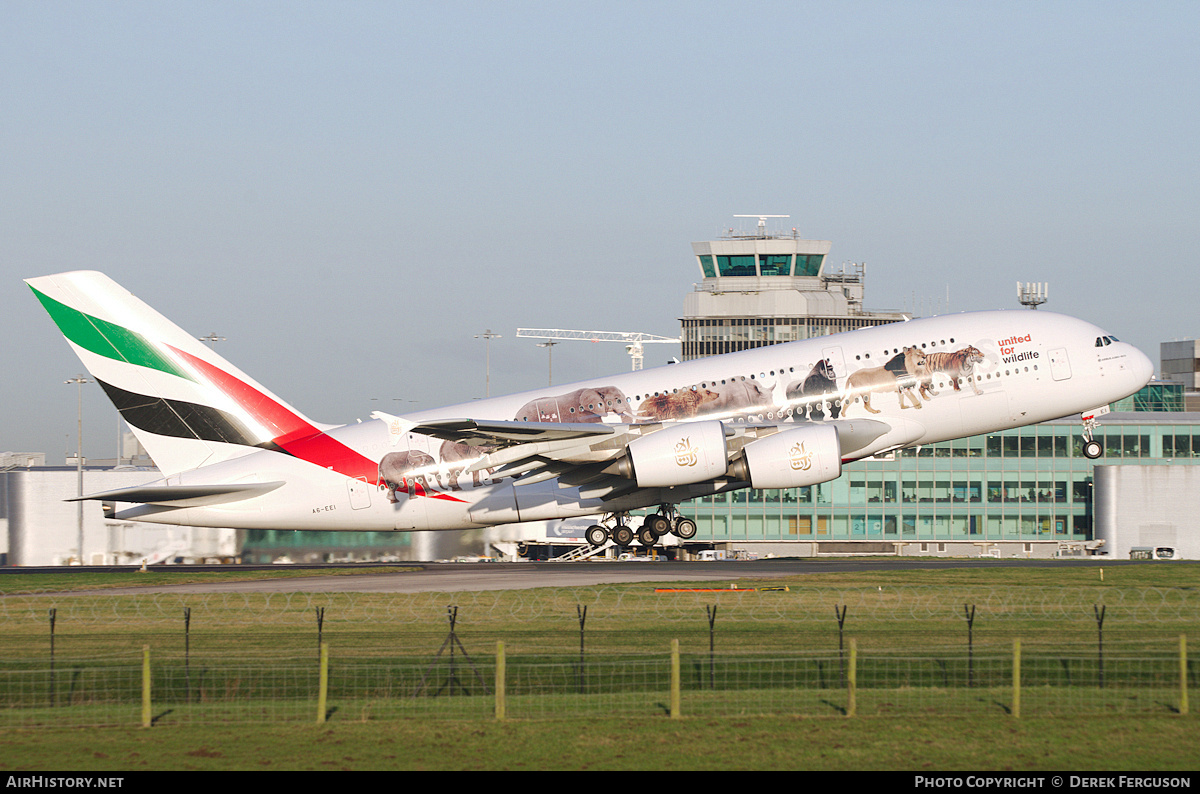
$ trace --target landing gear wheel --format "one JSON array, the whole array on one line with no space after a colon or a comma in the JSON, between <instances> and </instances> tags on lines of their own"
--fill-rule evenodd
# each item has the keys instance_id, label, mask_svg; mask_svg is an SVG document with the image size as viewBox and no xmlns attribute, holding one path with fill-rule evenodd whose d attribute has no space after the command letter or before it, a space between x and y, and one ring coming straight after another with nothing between
<instances>
[{"instance_id":1,"label":"landing gear wheel","mask_svg":"<svg viewBox=\"0 0 1200 794\"><path fill-rule=\"evenodd\" d=\"M623 547L627 547L633 542L634 536L633 532L629 527L622 524L617 526L612 530L611 535L612 541L617 545Z\"/></svg>"},{"instance_id":2,"label":"landing gear wheel","mask_svg":"<svg viewBox=\"0 0 1200 794\"><path fill-rule=\"evenodd\" d=\"M637 537L640 544L648 548L654 546L660 537L650 528L644 525L638 532Z\"/></svg>"},{"instance_id":3,"label":"landing gear wheel","mask_svg":"<svg viewBox=\"0 0 1200 794\"><path fill-rule=\"evenodd\" d=\"M1102 443L1094 439L1084 441L1082 449L1084 456L1090 459L1096 459L1102 456L1104 452L1104 448Z\"/></svg>"},{"instance_id":4,"label":"landing gear wheel","mask_svg":"<svg viewBox=\"0 0 1200 794\"><path fill-rule=\"evenodd\" d=\"M646 517L643 524L643 530L648 530L653 533L656 537L660 537L671 531L671 522L664 516L660 514L653 514Z\"/></svg>"},{"instance_id":5,"label":"landing gear wheel","mask_svg":"<svg viewBox=\"0 0 1200 794\"><path fill-rule=\"evenodd\" d=\"M585 531L585 537L588 543L594 547L600 547L604 545L608 542L609 536L608 530L604 527L599 525L592 525Z\"/></svg>"},{"instance_id":6,"label":"landing gear wheel","mask_svg":"<svg viewBox=\"0 0 1200 794\"><path fill-rule=\"evenodd\" d=\"M695 537L697 533L697 526L695 522L688 518L679 518L675 523L673 531L676 536L683 540L688 540Z\"/></svg>"}]
</instances>

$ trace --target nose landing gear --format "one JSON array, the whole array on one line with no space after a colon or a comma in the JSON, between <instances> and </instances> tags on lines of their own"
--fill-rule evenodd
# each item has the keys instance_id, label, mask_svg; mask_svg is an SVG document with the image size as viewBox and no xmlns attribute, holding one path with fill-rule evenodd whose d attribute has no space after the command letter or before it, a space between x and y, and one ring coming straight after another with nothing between
<instances>
[{"instance_id":1,"label":"nose landing gear","mask_svg":"<svg viewBox=\"0 0 1200 794\"><path fill-rule=\"evenodd\" d=\"M1090 459L1100 458L1104 453L1104 446L1102 442L1094 438L1094 430L1097 425L1097 417L1109 412L1110 408L1106 406L1086 412L1081 415L1084 427L1083 433L1084 441L1082 448L1083 455Z\"/></svg>"}]
</instances>

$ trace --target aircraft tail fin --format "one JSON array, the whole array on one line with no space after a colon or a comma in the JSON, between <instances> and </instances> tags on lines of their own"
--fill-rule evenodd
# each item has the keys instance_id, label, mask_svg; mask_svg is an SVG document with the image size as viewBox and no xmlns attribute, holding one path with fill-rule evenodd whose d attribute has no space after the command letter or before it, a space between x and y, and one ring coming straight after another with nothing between
<instances>
[{"instance_id":1,"label":"aircraft tail fin","mask_svg":"<svg viewBox=\"0 0 1200 794\"><path fill-rule=\"evenodd\" d=\"M248 454L257 447L285 451L287 445L320 434L327 427L316 425L204 345L103 274L92 271L76 271L25 280L92 376L103 388L164 476Z\"/></svg>"}]
</instances>

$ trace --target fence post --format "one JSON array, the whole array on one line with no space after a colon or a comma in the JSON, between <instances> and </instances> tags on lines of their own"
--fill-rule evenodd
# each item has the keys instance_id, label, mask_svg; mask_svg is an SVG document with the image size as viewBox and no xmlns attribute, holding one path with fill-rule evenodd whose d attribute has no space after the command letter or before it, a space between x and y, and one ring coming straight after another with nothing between
<instances>
[{"instance_id":1,"label":"fence post","mask_svg":"<svg viewBox=\"0 0 1200 794\"><path fill-rule=\"evenodd\" d=\"M844 605L839 609L838 605L835 605L835 615L837 619L839 628L839 659L840 673L843 684L845 681L845 663L843 647L844 622L848 605Z\"/></svg>"},{"instance_id":2,"label":"fence post","mask_svg":"<svg viewBox=\"0 0 1200 794\"><path fill-rule=\"evenodd\" d=\"M680 662L679 643L678 639L672 639L671 644L670 671L670 719L678 719L681 715L681 701Z\"/></svg>"},{"instance_id":3,"label":"fence post","mask_svg":"<svg viewBox=\"0 0 1200 794\"><path fill-rule=\"evenodd\" d=\"M150 645L143 645L142 676L142 707L141 711L142 723L142 728L148 728L152 725L151 686Z\"/></svg>"},{"instance_id":4,"label":"fence post","mask_svg":"<svg viewBox=\"0 0 1200 794\"><path fill-rule=\"evenodd\" d=\"M1014 639L1013 648L1013 686L1012 717L1020 719L1020 714L1021 667L1021 643L1020 639Z\"/></svg>"},{"instance_id":5,"label":"fence post","mask_svg":"<svg viewBox=\"0 0 1200 794\"><path fill-rule=\"evenodd\" d=\"M585 663L585 657L584 653L585 645L585 635L584 631L587 613L587 605L577 605L577 615L579 623L580 633L579 666L579 694L584 694L586 682Z\"/></svg>"},{"instance_id":6,"label":"fence post","mask_svg":"<svg viewBox=\"0 0 1200 794\"><path fill-rule=\"evenodd\" d=\"M53 709L56 705L55 653L55 636L56 608L49 609L50 649L50 667L49 674L50 690L49 694L50 698L50 705Z\"/></svg>"},{"instance_id":7,"label":"fence post","mask_svg":"<svg viewBox=\"0 0 1200 794\"><path fill-rule=\"evenodd\" d=\"M849 659L848 680L848 697L847 718L856 716L857 665L857 647L856 638L851 637L849 641L849 649L850 655Z\"/></svg>"},{"instance_id":8,"label":"fence post","mask_svg":"<svg viewBox=\"0 0 1200 794\"><path fill-rule=\"evenodd\" d=\"M326 721L328 686L328 647L326 643L322 642L320 646L319 657L319 682L317 712L317 723L322 724Z\"/></svg>"},{"instance_id":9,"label":"fence post","mask_svg":"<svg viewBox=\"0 0 1200 794\"><path fill-rule=\"evenodd\" d=\"M1180 702L1179 711L1181 715L1188 715L1188 692L1187 659L1187 643L1186 634L1180 634L1179 639L1180 683Z\"/></svg>"},{"instance_id":10,"label":"fence post","mask_svg":"<svg viewBox=\"0 0 1200 794\"><path fill-rule=\"evenodd\" d=\"M969 609L964 603L964 611L966 618L968 629L968 673L967 682L968 688L973 687L973 623L975 615L975 605L971 605Z\"/></svg>"},{"instance_id":11,"label":"fence post","mask_svg":"<svg viewBox=\"0 0 1200 794\"><path fill-rule=\"evenodd\" d=\"M185 607L183 612L185 635L185 702L190 703L190 696L191 692L190 681L190 607Z\"/></svg>"},{"instance_id":12,"label":"fence post","mask_svg":"<svg viewBox=\"0 0 1200 794\"><path fill-rule=\"evenodd\" d=\"M322 605L321 607L315 607L315 614L317 627L318 653L318 657L320 657L320 649L323 643L323 624L325 609Z\"/></svg>"},{"instance_id":13,"label":"fence post","mask_svg":"<svg viewBox=\"0 0 1200 794\"><path fill-rule=\"evenodd\" d=\"M715 621L718 605L715 604L711 605L706 605L706 613L708 617L709 627L709 689L715 689L715 662L714 658L715 644Z\"/></svg>"},{"instance_id":14,"label":"fence post","mask_svg":"<svg viewBox=\"0 0 1200 794\"><path fill-rule=\"evenodd\" d=\"M495 720L500 721L506 720L506 655L503 641L498 640L496 644L495 698Z\"/></svg>"}]
</instances>

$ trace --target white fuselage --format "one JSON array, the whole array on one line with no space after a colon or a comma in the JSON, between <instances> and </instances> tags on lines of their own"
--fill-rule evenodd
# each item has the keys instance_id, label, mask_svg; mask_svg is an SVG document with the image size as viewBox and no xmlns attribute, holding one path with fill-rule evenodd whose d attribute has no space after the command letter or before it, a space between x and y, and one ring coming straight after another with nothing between
<instances>
[{"instance_id":1,"label":"white fuselage","mask_svg":"<svg viewBox=\"0 0 1200 794\"><path fill-rule=\"evenodd\" d=\"M1046 311L1007 311L949 315L853 331L468 403L402 417L412 423L441 418L658 425L715 418L727 426L776 424L781 427L869 419L886 424L886 431L845 457L859 459L886 450L931 443L1050 420L1096 408L1134 393L1149 381L1154 367L1144 354L1089 323ZM270 493L221 505L167 508L144 505L119 512L120 517L182 525L305 530L389 530L456 529L630 510L674 503L746 484L720 478L668 488L640 488L604 499L581 486L547 478L524 486L519 478L494 479L488 470L469 471L480 451L421 434L390 431L387 420L375 419L330 430L327 434L360 458L358 466L322 466L275 451L260 451L169 477L165 485L285 481ZM403 486L387 485L376 468L392 452L415 462Z\"/></svg>"}]
</instances>

